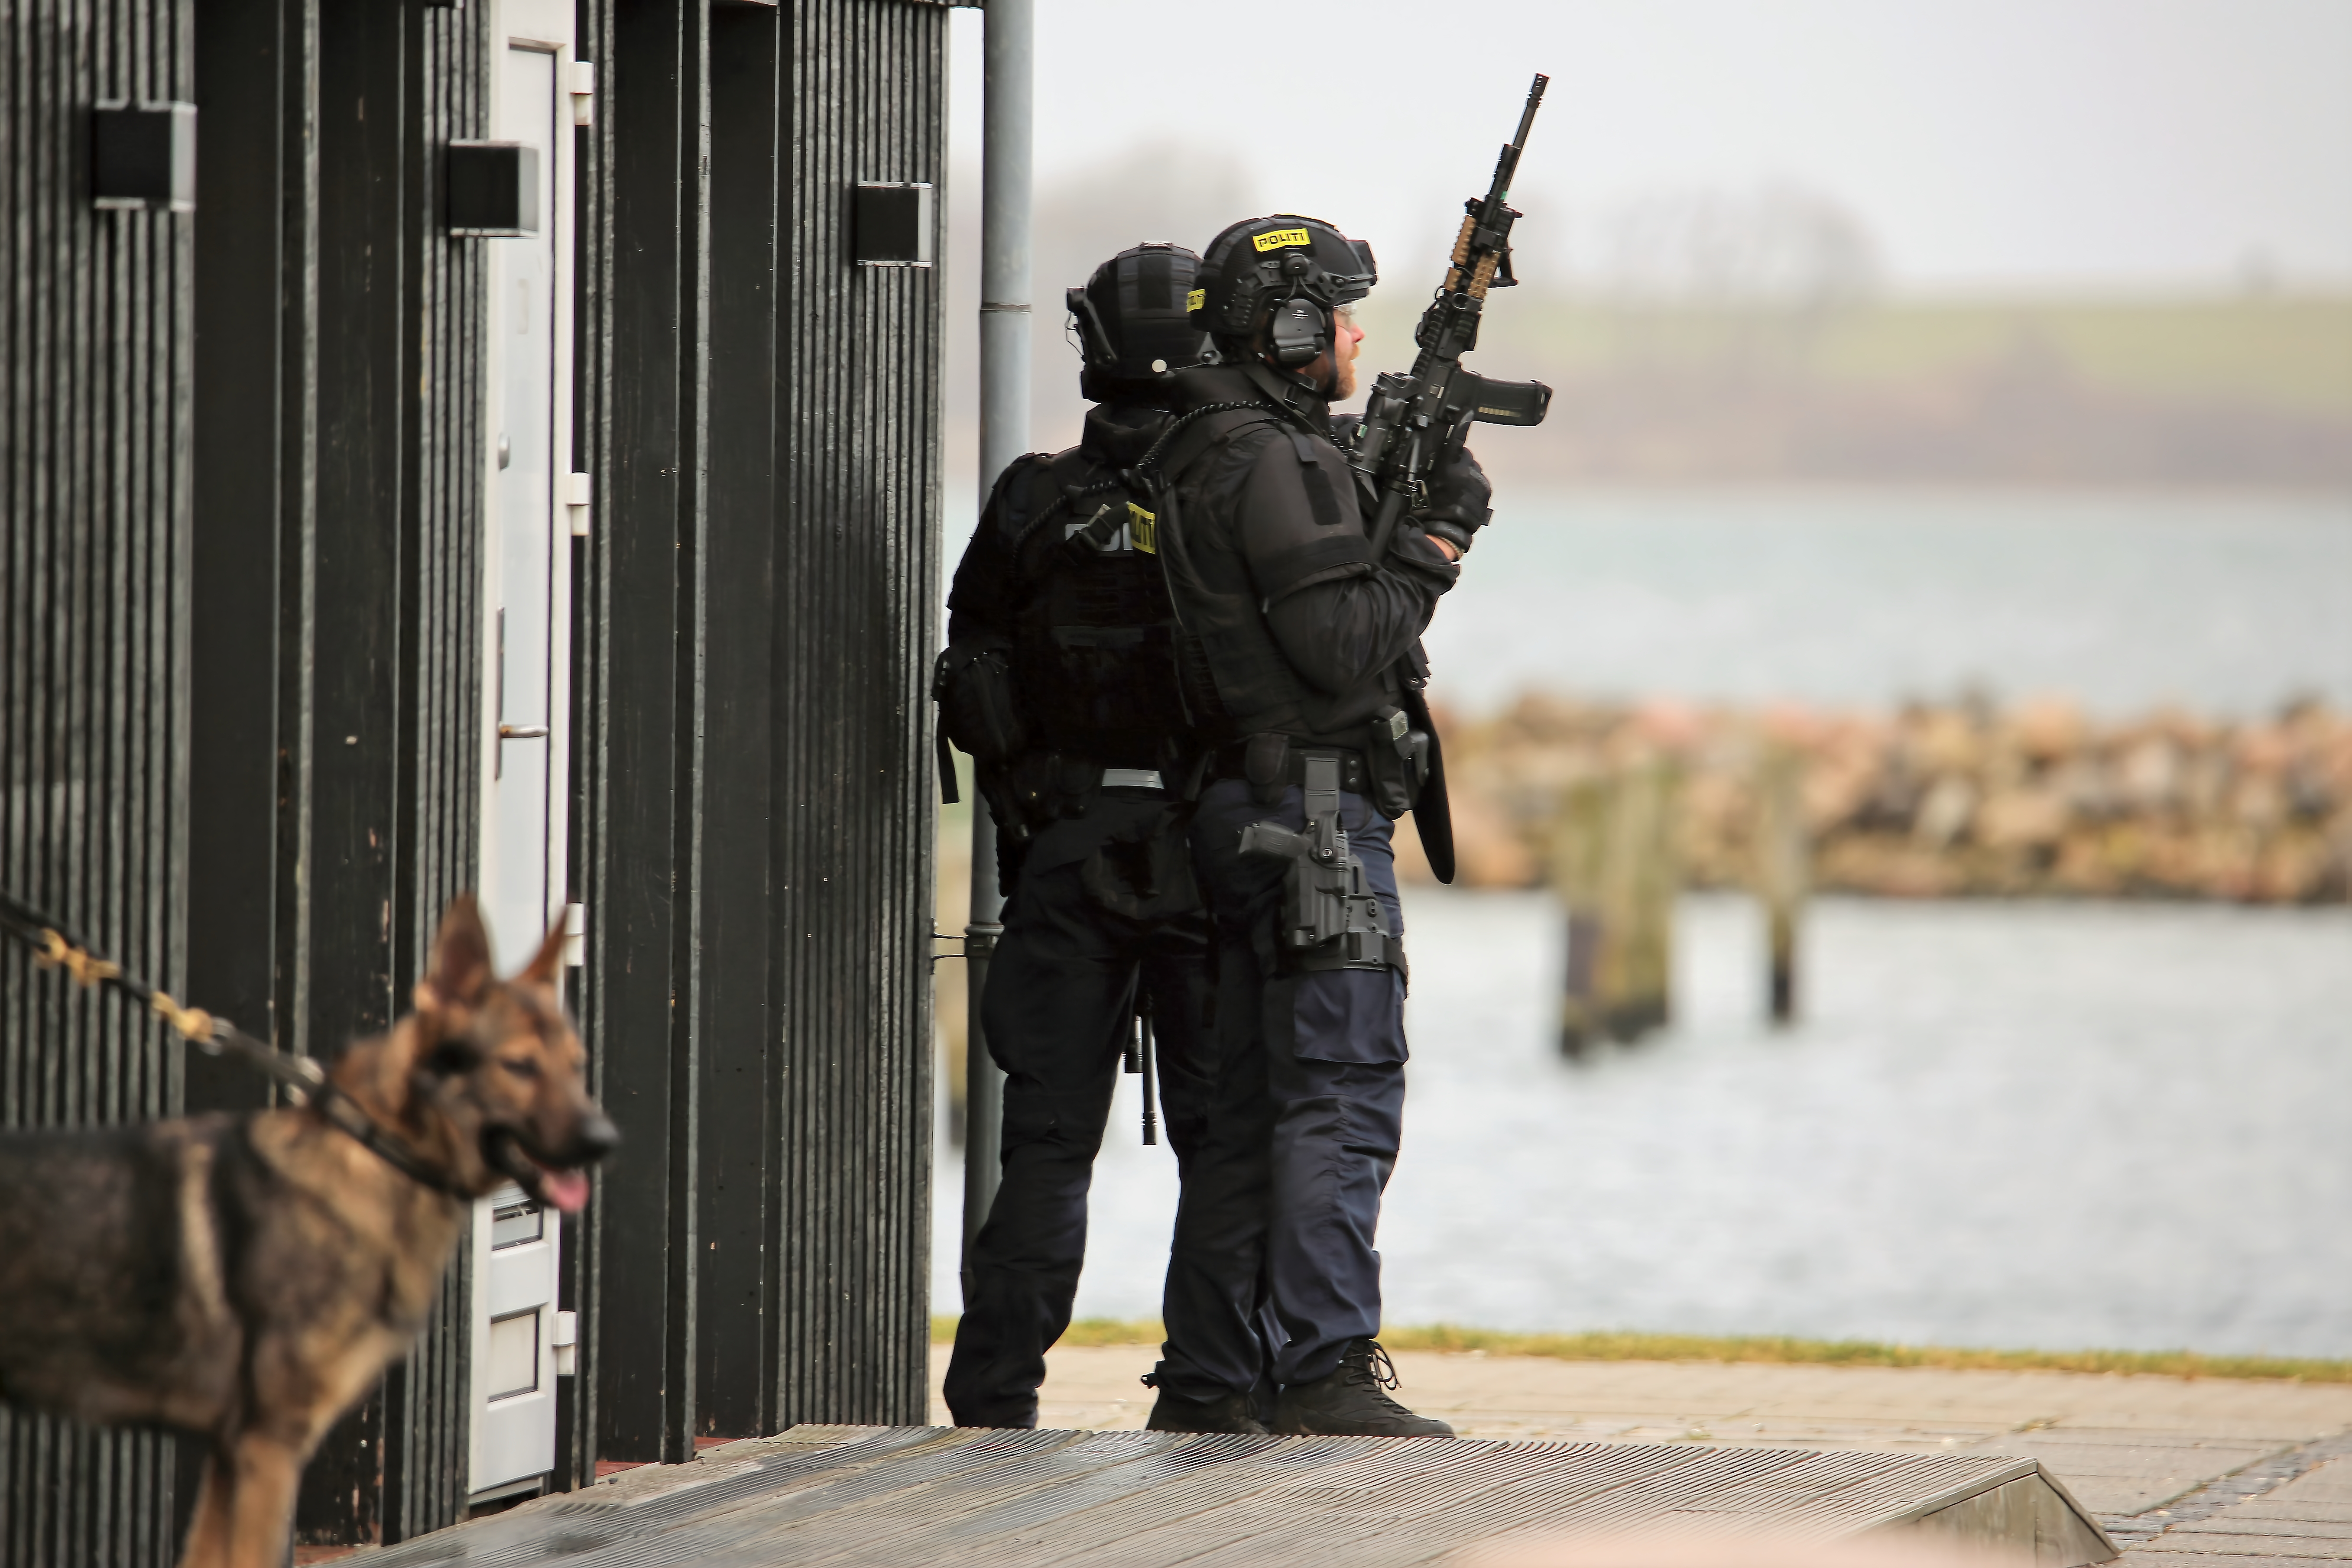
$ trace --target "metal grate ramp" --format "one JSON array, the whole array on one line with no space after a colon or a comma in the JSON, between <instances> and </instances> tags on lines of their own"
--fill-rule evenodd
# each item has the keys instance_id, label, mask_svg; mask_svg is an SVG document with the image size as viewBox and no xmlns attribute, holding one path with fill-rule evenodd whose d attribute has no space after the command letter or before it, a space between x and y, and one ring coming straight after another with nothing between
<instances>
[{"instance_id":1,"label":"metal grate ramp","mask_svg":"<svg viewBox=\"0 0 2352 1568\"><path fill-rule=\"evenodd\" d=\"M2049 1568L2106 1562L2116 1547L2035 1460L2002 1456L1448 1439L1243 1437L921 1427L804 1427L709 1450L693 1464L636 1469L587 1491L558 1495L370 1555L377 1568L507 1568L559 1562L565 1568L637 1568L689 1563L717 1568L818 1564L925 1565L981 1556L993 1568L1087 1563L1128 1568L1411 1564L1442 1561L1472 1543L1640 1529L1701 1534L1791 1533L1828 1538L1906 1526L2017 1552Z\"/></svg>"}]
</instances>

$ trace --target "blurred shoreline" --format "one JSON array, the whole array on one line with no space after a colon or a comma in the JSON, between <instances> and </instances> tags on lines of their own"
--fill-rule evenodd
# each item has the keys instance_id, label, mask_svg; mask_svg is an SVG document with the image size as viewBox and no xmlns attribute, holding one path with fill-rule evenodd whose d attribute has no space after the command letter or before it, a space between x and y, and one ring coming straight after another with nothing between
<instances>
[{"instance_id":1,"label":"blurred shoreline","mask_svg":"<svg viewBox=\"0 0 2352 1568\"><path fill-rule=\"evenodd\" d=\"M2120 722L2093 721L2075 704L2053 698L2000 708L1983 699L1907 705L1891 713L1836 712L1784 704L1756 706L1613 704L1530 692L1490 719L1441 719L1463 885L1524 888L1542 883L1561 797L1572 784L1656 759L1669 763L1680 782L1677 847L1684 886L1739 886L1749 877L1754 772L1769 748L1796 758L1816 885L1830 891L1896 897L1991 896L2199 899L2271 904L2338 904L2352 900L2352 721L2318 701L2292 703L2268 720L2223 721L2169 707ZM1400 874L1429 880L1415 834L1398 835Z\"/></svg>"},{"instance_id":2,"label":"blurred shoreline","mask_svg":"<svg viewBox=\"0 0 2352 1568\"><path fill-rule=\"evenodd\" d=\"M2338 278L2286 277L2267 267L2161 287L2061 286L1921 292L1893 277L1863 216L1802 191L1667 192L1619 215L1624 232L1569 241L1568 214L1523 229L1517 267L1528 284L1494 299L1471 367L1492 377L1545 380L1558 394L1543 429L1494 435L1479 450L1499 483L1638 486L1779 485L2342 491L2352 487L2352 294ZM1031 444L1050 451L1076 441L1083 410L1058 293L1123 247L1149 238L1203 246L1224 224L1284 200L1259 189L1261 170L1173 140L1117 148L1041 185L1036 214ZM950 472L971 472L976 453L977 203L949 204L947 435ZM1368 367L1401 370L1412 359L1413 322L1442 267L1453 199L1432 204L1430 234L1381 253L1385 282L1365 305ZM975 191L978 171L960 165L950 184Z\"/></svg>"},{"instance_id":3,"label":"blurred shoreline","mask_svg":"<svg viewBox=\"0 0 2352 1568\"><path fill-rule=\"evenodd\" d=\"M1823 484L2128 488L2338 490L2352 485L2352 298L2283 294L2158 300L2031 298L1936 301L1862 298L1797 302L1686 302L1555 295L1507 302L1481 370L1552 381L1558 395L1539 437L1486 444L1498 481L1622 485ZM1391 338L1409 342L1407 323L1381 321Z\"/></svg>"}]
</instances>

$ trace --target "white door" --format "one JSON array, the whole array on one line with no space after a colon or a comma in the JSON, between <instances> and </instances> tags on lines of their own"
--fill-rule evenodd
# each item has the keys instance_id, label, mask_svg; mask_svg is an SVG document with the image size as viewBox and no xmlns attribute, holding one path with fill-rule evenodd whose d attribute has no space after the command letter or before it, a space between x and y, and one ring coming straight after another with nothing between
<instances>
[{"instance_id":1,"label":"white door","mask_svg":"<svg viewBox=\"0 0 2352 1568\"><path fill-rule=\"evenodd\" d=\"M487 719L480 898L501 969L510 972L532 955L563 902L572 536L580 500L570 446L571 221L574 111L572 7L568 0L494 0L490 140L522 143L536 150L536 230L524 235L485 239L486 434L484 712ZM555 1379L568 1325L556 1312L559 1240L555 1219L512 1187L478 1205L476 1219L470 1490L478 1500L539 1489L554 1465Z\"/></svg>"}]
</instances>

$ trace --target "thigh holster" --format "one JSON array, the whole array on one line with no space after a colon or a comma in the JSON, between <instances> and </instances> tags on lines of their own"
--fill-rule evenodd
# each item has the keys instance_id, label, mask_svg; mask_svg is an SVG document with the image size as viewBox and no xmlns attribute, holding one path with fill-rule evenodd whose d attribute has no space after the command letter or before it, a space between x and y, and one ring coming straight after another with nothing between
<instances>
[{"instance_id":1,"label":"thigh holster","mask_svg":"<svg viewBox=\"0 0 2352 1568\"><path fill-rule=\"evenodd\" d=\"M1407 967L1401 937L1390 929L1385 912L1369 883L1361 860L1351 852L1340 819L1339 759L1334 757L1309 755L1303 758L1306 831L1297 833L1269 821L1250 824L1242 831L1241 852L1286 860L1277 956L1283 973L1334 969L1395 969L1403 973Z\"/></svg>"}]
</instances>

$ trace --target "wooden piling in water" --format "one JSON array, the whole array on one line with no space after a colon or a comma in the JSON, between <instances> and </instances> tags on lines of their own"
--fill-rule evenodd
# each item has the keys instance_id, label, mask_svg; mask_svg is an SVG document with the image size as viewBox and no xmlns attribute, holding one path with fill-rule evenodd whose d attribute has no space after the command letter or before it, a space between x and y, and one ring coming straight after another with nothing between
<instances>
[{"instance_id":1,"label":"wooden piling in water","mask_svg":"<svg viewBox=\"0 0 2352 1568\"><path fill-rule=\"evenodd\" d=\"M1798 938L1803 905L1810 894L1811 847L1803 809L1801 759L1793 747L1769 742L1759 753L1754 774L1751 842L1751 881L1766 917L1768 1007L1769 1021L1778 1028L1792 1024L1797 1013L1796 971Z\"/></svg>"},{"instance_id":2,"label":"wooden piling in water","mask_svg":"<svg viewBox=\"0 0 2352 1568\"><path fill-rule=\"evenodd\" d=\"M1578 781L1563 792L1554 837L1553 880L1567 912L1569 950L1559 1038L1563 1053L1575 1056L1599 1039L1631 1041L1670 1021L1673 915L1679 874L1675 833L1680 770L1668 761L1643 758L1608 776Z\"/></svg>"},{"instance_id":3,"label":"wooden piling in water","mask_svg":"<svg viewBox=\"0 0 2352 1568\"><path fill-rule=\"evenodd\" d=\"M1600 899L1600 868L1612 784L1603 778L1574 781L1562 793L1554 829L1550 870L1552 883L1566 912L1566 966L1559 1024L1559 1048L1564 1055L1577 1056L1604 1035L1601 1000L1597 993L1597 952L1602 942L1603 927Z\"/></svg>"}]
</instances>

